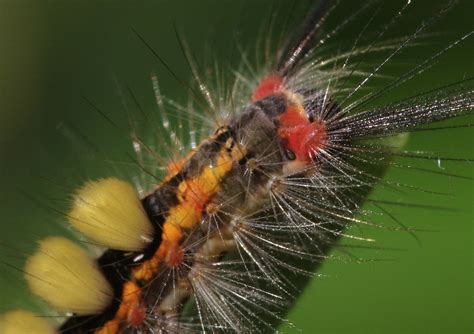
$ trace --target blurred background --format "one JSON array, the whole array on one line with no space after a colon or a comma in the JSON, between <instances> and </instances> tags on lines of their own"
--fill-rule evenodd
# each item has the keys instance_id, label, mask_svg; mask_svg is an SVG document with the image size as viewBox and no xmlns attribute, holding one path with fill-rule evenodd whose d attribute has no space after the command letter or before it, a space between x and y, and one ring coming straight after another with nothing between
<instances>
[{"instance_id":1,"label":"blurred background","mask_svg":"<svg viewBox=\"0 0 474 334\"><path fill-rule=\"evenodd\" d=\"M159 77L163 93L185 105L188 94L183 88L150 53L131 31L132 26L149 42L179 78L186 81L192 78L175 33L175 26L182 32L192 51L204 63L212 65L214 60L229 72L241 61L235 46L237 40L246 49L252 50L265 18L276 9L280 13L291 12L292 2L263 0L257 1L204 0L196 1L21 1L5 0L0 3L0 258L0 311L18 307L39 309L42 305L28 295L17 269L34 247L35 240L51 234L70 234L62 225L62 216L69 199L68 194L86 178L116 175L132 151L125 134L106 119L119 123L125 119L123 87L131 88L143 109L156 111L150 77L153 72ZM473 181L429 173L414 172L403 169L390 169L386 179L412 184L441 193L437 195L419 191L376 189L371 197L396 202L423 204L423 207L390 206L388 210L407 226L428 231L415 233L419 242L408 233L372 229L368 234L382 250L354 250L355 256L374 261L328 261L290 312L289 317L296 327L284 326L284 332L327 333L466 333L474 331L473 320ZM474 45L471 37L438 60L431 69L396 92L402 96L473 76ZM419 62L473 29L474 2L463 0L429 31L439 33L429 37L430 45L404 53L398 61L401 75L414 62ZM444 156L474 158L472 128L417 133L411 137L407 149L442 152ZM446 1L413 1L404 24L393 27L393 37L413 30ZM474 176L472 164L465 162L432 162L403 161L437 171L470 177ZM381 16L395 12L404 2L396 1L381 7ZM296 13L302 16L313 1L299 1ZM275 33L288 27L283 22L275 25ZM289 20L291 26L298 21L296 15ZM466 119L450 124L470 123ZM344 18L344 9L335 20ZM356 1L351 6L363 5Z\"/></svg>"}]
</instances>

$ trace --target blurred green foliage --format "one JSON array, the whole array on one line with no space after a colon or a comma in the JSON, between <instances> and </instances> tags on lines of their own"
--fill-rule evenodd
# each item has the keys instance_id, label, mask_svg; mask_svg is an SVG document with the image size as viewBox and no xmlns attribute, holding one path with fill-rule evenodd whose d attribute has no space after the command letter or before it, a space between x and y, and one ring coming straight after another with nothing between
<instances>
[{"instance_id":1,"label":"blurred green foliage","mask_svg":"<svg viewBox=\"0 0 474 334\"><path fill-rule=\"evenodd\" d=\"M91 100L113 119L124 119L121 87L130 86L145 110L155 110L150 78L151 72L158 73L164 94L185 104L187 93L151 55L131 31L131 27L141 32L180 78L190 78L190 72L182 55L175 34L175 24L183 32L196 56L211 54L226 70L238 63L239 54L235 50L236 39L247 49L255 43L255 31L260 31L263 17L276 7L273 1L176 1L131 1L5 1L0 3L0 104L0 185L0 207L2 214L0 223L1 261L18 267L34 246L34 240L52 233L69 233L62 228L60 212L54 212L51 207L60 211L67 207L66 193L86 178L115 173L114 163L98 170L94 166L100 162L85 154L83 159L77 150L106 152L104 156L120 160L127 144L125 136L103 119L82 97ZM472 260L473 184L470 180L393 168L387 176L387 180L394 180L449 194L440 195L408 190L391 191L383 187L377 188L372 198L423 204L422 208L391 206L387 209L406 225L431 232L417 232L420 244L407 233L373 229L367 233L383 250L350 250L358 257L375 260L367 263L328 261L291 311L289 318L301 331L309 333L465 333L473 331L473 311ZM452 50L427 74L407 85L401 93L409 93L423 87L427 89L472 75L473 38L460 47ZM472 129L413 134L407 149L420 150L438 150L449 156L474 157ZM431 38L439 48L444 46L472 28L473 1L460 2L434 29L442 33ZM17 307L38 308L20 281L21 273L4 264L0 269L1 310ZM438 171L472 177L474 173L471 163L441 162L441 170L434 161L402 161ZM414 29L430 9L443 1L416 1ZM406 62L415 61L418 55L408 52L405 56ZM290 326L284 328L285 332L297 332ZM388 220L386 224L397 226Z\"/></svg>"}]
</instances>

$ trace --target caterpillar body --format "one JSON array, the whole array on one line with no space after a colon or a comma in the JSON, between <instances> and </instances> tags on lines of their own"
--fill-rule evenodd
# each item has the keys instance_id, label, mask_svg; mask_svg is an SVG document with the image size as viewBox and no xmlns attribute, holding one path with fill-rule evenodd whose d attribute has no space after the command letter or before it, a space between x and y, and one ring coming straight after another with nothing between
<instances>
[{"instance_id":1,"label":"caterpillar body","mask_svg":"<svg viewBox=\"0 0 474 334\"><path fill-rule=\"evenodd\" d=\"M31 291L60 312L64 320L56 327L24 311L16 311L6 315L0 324L1 333L91 333L106 334L125 333L272 332L284 318L288 305L317 266L327 259L332 248L341 237L365 242L371 239L348 232L349 227L377 225L369 219L356 216L372 187L381 181L383 173L395 155L426 157L422 154L406 152L401 149L408 133L419 126L468 115L474 104L474 93L470 78L449 86L420 93L392 103L372 107L369 103L425 70L443 53L472 36L472 31L462 36L425 61L421 62L382 88L360 94L370 80L377 77L385 64L417 38L432 22L422 23L415 33L402 39L358 45L359 35L347 51L339 51L329 59L319 58L318 50L342 28L374 4L361 5L356 12L332 30L322 32L325 22L338 5L338 1L322 0L315 5L299 30L284 42L268 61L256 84L237 75L228 100L214 97L199 75L194 75L203 99L195 103L207 111L195 117L201 122L213 124L212 133L197 144L191 133L188 139L190 148L183 158L168 161L165 175L155 184L141 184L137 191L131 184L114 177L90 180L74 192L72 204L65 218L88 242L105 250L95 259L75 243L63 237L51 236L40 241L36 252L28 258L23 271ZM147 143L134 133L131 139L140 163L146 153L158 164L160 143ZM389 52L383 61L367 72L359 68L359 56L384 51ZM161 128L182 151L183 146L163 113ZM155 77L154 86L158 104L164 104ZM137 36L151 52L161 59L137 31ZM376 37L381 38L390 21Z\"/></svg>"}]
</instances>

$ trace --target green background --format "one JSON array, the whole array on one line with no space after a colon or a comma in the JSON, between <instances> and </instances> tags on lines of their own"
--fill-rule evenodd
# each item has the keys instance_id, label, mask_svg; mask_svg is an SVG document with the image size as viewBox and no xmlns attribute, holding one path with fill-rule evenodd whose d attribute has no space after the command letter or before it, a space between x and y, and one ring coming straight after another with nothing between
<instances>
[{"instance_id":1,"label":"green background","mask_svg":"<svg viewBox=\"0 0 474 334\"><path fill-rule=\"evenodd\" d=\"M53 233L69 233L61 227L61 213L67 206L67 193L85 178L119 174L117 167L129 163L123 152L131 153L123 133L109 124L84 101L82 95L95 102L111 119L124 120L121 87L130 86L145 110L154 110L153 94L149 78L152 72L157 73L165 94L185 104L187 93L150 54L131 32L131 27L137 29L155 48L178 76L187 80L190 74L176 39L174 25L182 31L194 54L212 66L214 59L227 70L240 60L232 46L237 38L245 48L252 48L266 16L276 8L283 12L289 8L288 2L258 1L154 1L0 1L0 191L1 310L17 307L39 308L38 304L30 298L21 281L21 274L9 265L18 267L34 246L34 240ZM472 257L473 185L471 180L392 168L386 178L445 193L440 195L408 190L391 191L379 186L371 198L427 205L422 208L388 206L389 211L407 226L428 231L416 233L420 243L407 233L378 229L359 231L377 240L375 246L387 249L351 250L355 255L371 261L327 261L319 273L324 276L314 280L289 314L290 320L305 333L467 333L473 332L473 261ZM436 87L444 82L451 82L473 75L473 38L449 52L428 72L396 92L401 95ZM435 25L434 31L442 33L427 38L434 45L404 53L399 61L400 68L423 59L473 28L474 3L461 0L457 6ZM474 158L472 129L416 133L411 139L407 149L440 151L445 156ZM440 1L413 1L417 4L409 13L412 21L402 26L396 25L391 31L413 31L423 19L429 17ZM442 170L432 161L421 162L406 160L403 162L443 172L469 176L474 176L472 163L442 162ZM401 4L382 6L381 15ZM393 221L379 219L386 226L397 226ZM285 327L285 332L297 332L297 328ZM275 32L285 27L277 21ZM108 164L106 160L120 161L125 163ZM354 244L344 239L343 244Z\"/></svg>"}]
</instances>

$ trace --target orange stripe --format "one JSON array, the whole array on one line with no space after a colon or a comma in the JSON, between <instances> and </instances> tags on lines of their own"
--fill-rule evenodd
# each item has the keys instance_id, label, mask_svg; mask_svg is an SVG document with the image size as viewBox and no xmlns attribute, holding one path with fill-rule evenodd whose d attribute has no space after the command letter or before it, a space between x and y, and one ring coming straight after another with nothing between
<instances>
[{"instance_id":1,"label":"orange stripe","mask_svg":"<svg viewBox=\"0 0 474 334\"><path fill-rule=\"evenodd\" d=\"M203 211L210 200L220 189L220 184L222 180L231 170L235 162L244 157L245 151L241 145L235 145L229 154L228 149L232 143L232 139L229 139L220 152L215 163L204 168L201 174L181 182L177 189L177 196L179 203L170 209L162 228L162 241L152 258L144 262L132 271L130 281L126 282L124 286L121 303L115 317L107 322L103 327L95 331L96 334L116 334L120 328L121 323L125 321L130 325L139 325L140 317L145 312L141 299L141 289L138 285L138 280L147 282L153 279L158 272L161 263L166 263L170 268L177 265L176 261L177 257L172 254L181 254L180 244L183 234L183 230L190 230L201 221ZM182 160L178 162L180 168L187 162ZM179 171L170 168L170 172L175 174ZM190 158L194 152L187 157ZM165 179L170 178L169 174Z\"/></svg>"}]
</instances>

